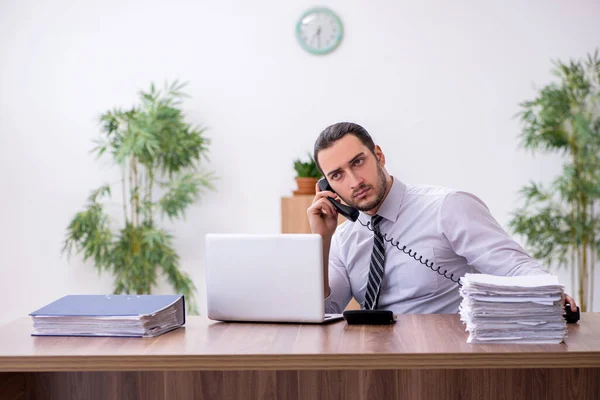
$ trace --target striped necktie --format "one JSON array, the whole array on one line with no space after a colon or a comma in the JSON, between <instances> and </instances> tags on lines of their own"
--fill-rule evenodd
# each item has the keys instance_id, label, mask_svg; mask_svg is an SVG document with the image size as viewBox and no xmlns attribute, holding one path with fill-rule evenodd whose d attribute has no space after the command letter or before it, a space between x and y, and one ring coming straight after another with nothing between
<instances>
[{"instance_id":1,"label":"striped necktie","mask_svg":"<svg viewBox=\"0 0 600 400\"><path fill-rule=\"evenodd\" d=\"M378 215L374 215L371 220L371 226L374 231L374 238L370 264L367 287L363 308L369 310L377 308L380 290L384 274L385 254L385 249L383 237L378 228L378 226L382 219L382 217Z\"/></svg>"}]
</instances>

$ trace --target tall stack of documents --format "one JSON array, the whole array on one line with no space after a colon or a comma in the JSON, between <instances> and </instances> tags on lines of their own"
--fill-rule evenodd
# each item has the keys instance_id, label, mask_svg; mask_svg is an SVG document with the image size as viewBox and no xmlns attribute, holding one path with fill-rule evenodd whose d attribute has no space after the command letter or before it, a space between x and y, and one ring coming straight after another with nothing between
<instances>
[{"instance_id":1,"label":"tall stack of documents","mask_svg":"<svg viewBox=\"0 0 600 400\"><path fill-rule=\"evenodd\" d=\"M469 335L466 343L559 343L563 341L567 332L561 299L564 292L564 286L559 284L557 276L551 275L519 276L510 277L481 274L466 274L461 280L462 286L460 290L462 301L459 308L461 319L465 324Z\"/></svg>"},{"instance_id":2,"label":"tall stack of documents","mask_svg":"<svg viewBox=\"0 0 600 400\"><path fill-rule=\"evenodd\" d=\"M67 295L30 314L33 320L33 336L112 336L151 337L159 335L182 326L185 322L185 307L183 295Z\"/></svg>"}]
</instances>

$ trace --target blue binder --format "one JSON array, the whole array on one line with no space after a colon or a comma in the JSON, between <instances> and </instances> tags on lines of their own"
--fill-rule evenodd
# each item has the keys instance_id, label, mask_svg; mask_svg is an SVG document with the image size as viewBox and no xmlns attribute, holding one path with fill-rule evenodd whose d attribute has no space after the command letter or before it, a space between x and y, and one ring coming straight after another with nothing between
<instances>
[{"instance_id":1,"label":"blue binder","mask_svg":"<svg viewBox=\"0 0 600 400\"><path fill-rule=\"evenodd\" d=\"M170 330L175 329L185 324L185 301L183 295L114 295L67 295L29 314L34 319L34 329L36 325L36 319L47 324L41 332L33 332L33 336L156 336ZM97 333L65 332L71 324L76 324L83 319L87 319L88 323L92 317L110 318L115 325L119 323L119 318L124 317L155 318L159 319L160 313L174 305L176 309L176 322L171 323L172 326L163 326L159 329L143 334L109 334ZM46 317L64 317L57 320L55 326L62 329L62 333L49 333L48 322L52 325L53 318L43 318Z\"/></svg>"}]
</instances>

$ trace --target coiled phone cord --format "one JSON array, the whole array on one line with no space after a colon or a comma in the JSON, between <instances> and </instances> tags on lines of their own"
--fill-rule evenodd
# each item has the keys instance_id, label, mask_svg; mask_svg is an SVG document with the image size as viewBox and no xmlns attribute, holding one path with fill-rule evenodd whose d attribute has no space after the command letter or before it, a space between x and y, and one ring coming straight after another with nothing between
<instances>
[{"instance_id":1,"label":"coiled phone cord","mask_svg":"<svg viewBox=\"0 0 600 400\"><path fill-rule=\"evenodd\" d=\"M460 278L454 278L454 272L449 275L447 269L441 270L441 266L434 267L434 263L426 259L423 262L422 255L418 256L417 252L407 248L407 246L399 247L399 241L393 242L393 238L387 238L387 233L383 234L377 229L378 233L382 234L384 241L386 241L399 250L413 258L417 261L431 269L431 270L448 279L456 283L461 287ZM373 232L375 231L371 226L371 222L364 223L359 219L357 219L361 224L366 227Z\"/></svg>"}]
</instances>

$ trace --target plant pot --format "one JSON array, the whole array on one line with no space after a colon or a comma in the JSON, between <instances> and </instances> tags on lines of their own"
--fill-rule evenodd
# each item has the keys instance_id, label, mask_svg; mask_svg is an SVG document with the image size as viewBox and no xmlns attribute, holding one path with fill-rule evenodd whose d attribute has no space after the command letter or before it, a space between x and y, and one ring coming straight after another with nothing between
<instances>
[{"instance_id":1,"label":"plant pot","mask_svg":"<svg viewBox=\"0 0 600 400\"><path fill-rule=\"evenodd\" d=\"M295 178L298 188L297 190L292 193L295 195L315 195L316 191L315 187L318 180L317 178L302 177Z\"/></svg>"}]
</instances>

